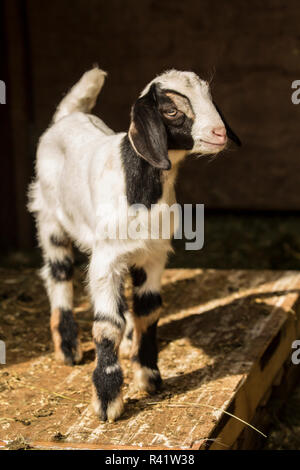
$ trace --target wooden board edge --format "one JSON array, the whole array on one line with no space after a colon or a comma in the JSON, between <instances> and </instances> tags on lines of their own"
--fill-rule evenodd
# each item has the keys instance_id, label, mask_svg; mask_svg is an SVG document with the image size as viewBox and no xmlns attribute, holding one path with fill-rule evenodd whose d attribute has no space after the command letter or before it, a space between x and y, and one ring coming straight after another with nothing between
<instances>
[{"instance_id":1,"label":"wooden board edge","mask_svg":"<svg viewBox=\"0 0 300 470\"><path fill-rule=\"evenodd\" d=\"M260 364L261 358L254 364L248 377L241 385L236 394L225 410L251 424L258 406L272 386L279 371L288 360L292 352L291 346L293 341L297 339L300 326L300 304L298 299L296 304L293 308L293 314L288 314L286 319L281 326L276 336L279 337L278 343L270 355L262 371ZM209 438L215 440L208 446L202 443L200 449L218 450L228 448L232 448L242 432L247 426L238 420L223 413L222 419L216 425ZM270 349L270 343L265 350ZM260 387L256 387L257 383L259 383ZM265 439L262 435L261 439Z\"/></svg>"},{"instance_id":2,"label":"wooden board edge","mask_svg":"<svg viewBox=\"0 0 300 470\"><path fill-rule=\"evenodd\" d=\"M26 440L26 444L29 446L28 450L84 450L115 451L136 450L134 451L143 450L148 450L157 451L155 450L184 451L193 450L193 448L177 447L155 446L133 446L105 445L89 443L70 442L38 441L34 441ZM5 441L0 441L0 450L9 450L9 442Z\"/></svg>"}]
</instances>

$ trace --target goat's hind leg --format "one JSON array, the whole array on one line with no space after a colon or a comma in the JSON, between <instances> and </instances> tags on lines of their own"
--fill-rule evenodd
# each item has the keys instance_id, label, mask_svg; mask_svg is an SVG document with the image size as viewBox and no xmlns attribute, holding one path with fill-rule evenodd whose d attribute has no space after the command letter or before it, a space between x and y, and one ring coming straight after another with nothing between
<instances>
[{"instance_id":1,"label":"goat's hind leg","mask_svg":"<svg viewBox=\"0 0 300 470\"><path fill-rule=\"evenodd\" d=\"M80 342L78 338L78 327L73 316L73 259L72 246L70 241L58 222L48 216L44 217L40 213L37 218L39 241L43 252L44 264L41 273L44 280L51 306L51 318L50 322L55 354L56 359L68 365L72 365L80 361L82 357Z\"/></svg>"}]
</instances>

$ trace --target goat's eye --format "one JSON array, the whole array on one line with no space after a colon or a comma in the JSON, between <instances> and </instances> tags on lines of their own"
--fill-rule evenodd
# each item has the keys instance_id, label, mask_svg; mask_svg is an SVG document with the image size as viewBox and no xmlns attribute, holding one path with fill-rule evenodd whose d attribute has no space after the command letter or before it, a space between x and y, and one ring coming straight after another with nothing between
<instances>
[{"instance_id":1,"label":"goat's eye","mask_svg":"<svg viewBox=\"0 0 300 470\"><path fill-rule=\"evenodd\" d=\"M164 114L167 116L165 117L173 118L177 117L178 113L178 112L175 108L164 112Z\"/></svg>"}]
</instances>

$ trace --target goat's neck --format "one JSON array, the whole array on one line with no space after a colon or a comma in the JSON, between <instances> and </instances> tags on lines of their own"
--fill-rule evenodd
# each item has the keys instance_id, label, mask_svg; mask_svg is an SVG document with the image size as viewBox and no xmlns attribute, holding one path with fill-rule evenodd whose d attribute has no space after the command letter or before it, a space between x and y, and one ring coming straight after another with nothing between
<instances>
[{"instance_id":1,"label":"goat's neck","mask_svg":"<svg viewBox=\"0 0 300 470\"><path fill-rule=\"evenodd\" d=\"M169 150L168 152L169 158L172 164L172 167L177 167L178 169L178 164L185 158L188 152L186 151L188 150Z\"/></svg>"},{"instance_id":2,"label":"goat's neck","mask_svg":"<svg viewBox=\"0 0 300 470\"><path fill-rule=\"evenodd\" d=\"M172 164L171 169L167 171L163 171L164 178L164 182L170 184L168 185L173 185L175 182L177 175L180 163L182 162L187 154L187 150L169 150L168 152L169 158Z\"/></svg>"}]
</instances>

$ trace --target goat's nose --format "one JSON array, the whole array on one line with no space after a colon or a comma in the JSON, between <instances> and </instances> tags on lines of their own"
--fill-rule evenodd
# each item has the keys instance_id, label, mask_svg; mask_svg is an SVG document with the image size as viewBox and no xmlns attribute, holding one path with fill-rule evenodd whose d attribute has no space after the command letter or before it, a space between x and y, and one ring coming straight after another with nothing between
<instances>
[{"instance_id":1,"label":"goat's nose","mask_svg":"<svg viewBox=\"0 0 300 470\"><path fill-rule=\"evenodd\" d=\"M219 126L221 127L217 127L212 130L212 134L213 134L216 139L217 137L218 142L221 143L225 143L227 138L226 131L225 127L223 126Z\"/></svg>"}]
</instances>

